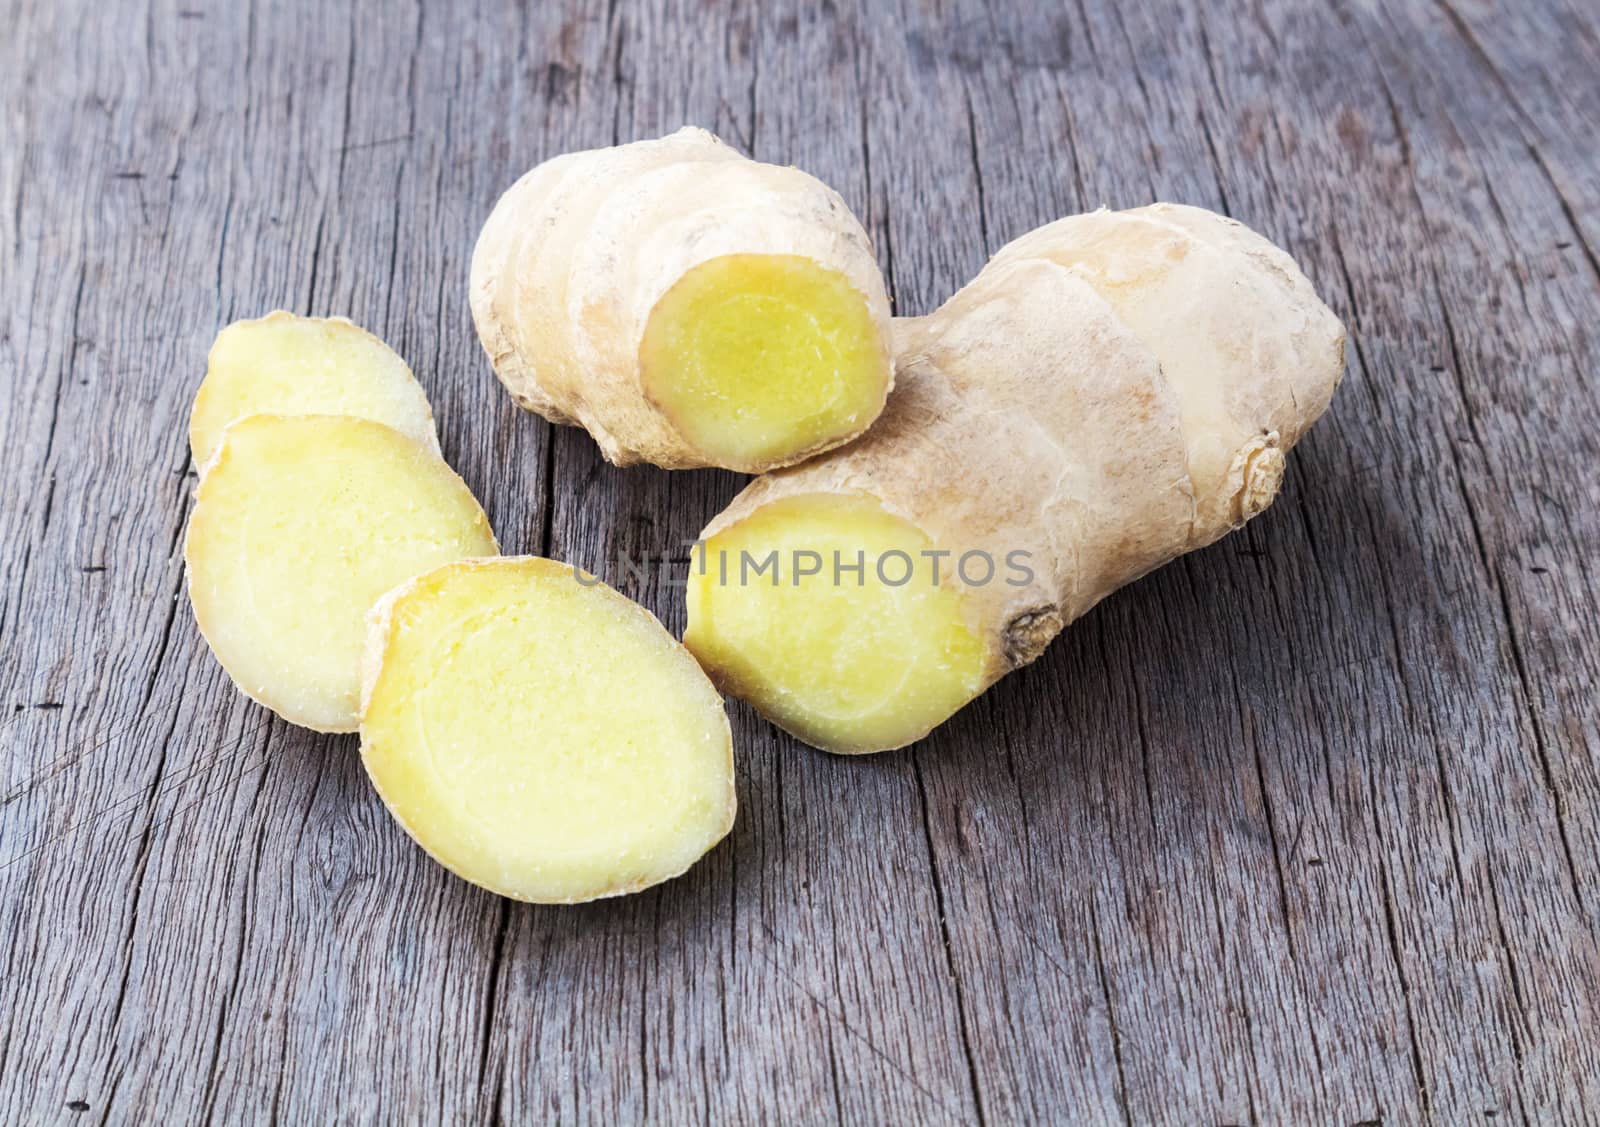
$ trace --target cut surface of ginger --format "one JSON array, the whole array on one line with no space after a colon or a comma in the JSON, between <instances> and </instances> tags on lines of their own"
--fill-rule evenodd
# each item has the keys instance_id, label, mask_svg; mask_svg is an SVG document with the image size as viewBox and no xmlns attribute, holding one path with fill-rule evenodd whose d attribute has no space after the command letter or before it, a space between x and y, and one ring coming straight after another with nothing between
<instances>
[{"instance_id":1,"label":"cut surface of ginger","mask_svg":"<svg viewBox=\"0 0 1600 1127\"><path fill-rule=\"evenodd\" d=\"M865 298L843 275L800 255L734 254L711 259L687 271L652 308L641 342L639 359L643 391L687 441L714 463L730 467L759 467L797 458L859 431L882 409L892 371L885 344Z\"/></svg>"},{"instance_id":2,"label":"cut surface of ginger","mask_svg":"<svg viewBox=\"0 0 1600 1127\"><path fill-rule=\"evenodd\" d=\"M730 729L721 698L692 658L647 610L566 565L533 556L448 564L397 588L373 612L364 668L366 685L361 734L362 761L381 796L402 827L437 861L473 884L519 900L565 904L635 891L682 873L729 831L735 811Z\"/></svg>"},{"instance_id":3,"label":"cut surface of ginger","mask_svg":"<svg viewBox=\"0 0 1600 1127\"><path fill-rule=\"evenodd\" d=\"M343 318L310 318L278 310L259 319L236 322L221 330L209 353L207 374L196 396L190 419L190 441L196 467L204 467L216 450L226 425L255 414L297 415L346 415L378 421L438 451L432 414L424 392L404 360L378 338Z\"/></svg>"},{"instance_id":4,"label":"cut surface of ginger","mask_svg":"<svg viewBox=\"0 0 1600 1127\"><path fill-rule=\"evenodd\" d=\"M709 538L698 551L688 579L688 626L684 643L726 689L750 701L781 726L815 746L842 753L897 747L916 740L983 688L984 648L965 620L962 592L947 579L935 585L928 537L911 523L885 511L875 499L858 494L805 494L771 502Z\"/></svg>"},{"instance_id":5,"label":"cut surface of ginger","mask_svg":"<svg viewBox=\"0 0 1600 1127\"><path fill-rule=\"evenodd\" d=\"M402 580L451 560L498 552L487 518L465 484L430 448L379 423L349 417L256 415L231 425L198 488L185 548L191 598L200 630L225 670L247 695L294 723L322 731L347 732L357 729L366 613L383 594Z\"/></svg>"}]
</instances>

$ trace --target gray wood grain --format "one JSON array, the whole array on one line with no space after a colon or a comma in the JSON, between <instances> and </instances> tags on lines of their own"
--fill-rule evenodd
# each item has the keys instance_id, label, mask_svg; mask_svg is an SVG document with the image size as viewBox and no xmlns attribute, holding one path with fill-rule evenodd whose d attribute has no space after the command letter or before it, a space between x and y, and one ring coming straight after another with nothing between
<instances>
[{"instance_id":1,"label":"gray wood grain","mask_svg":"<svg viewBox=\"0 0 1600 1127\"><path fill-rule=\"evenodd\" d=\"M1600 610L1591 562L1600 550L1600 157L1600 17L1576 1L983 3L254 4L6 1L0 17L0 706L0 1122L449 1122L1587 1122L1600 1102ZM497 388L477 347L464 297L470 245L500 189L548 154L657 134L692 121L766 160L798 163L838 187L871 230L900 312L927 312L1012 236L1066 212L1171 198L1235 214L1292 250L1351 329L1350 372L1331 413L1294 455L1286 495L1250 529L1118 593L1019 673L912 750L854 762L809 751L733 705L742 815L731 839L682 879L633 898L564 910L514 905L465 886L425 859L384 815L346 739L295 730L241 699L206 653L183 599L179 545L193 483L183 426L211 337L227 321L278 307L355 317L406 355L433 398L447 455L481 497L507 550L547 552L602 571L620 552L676 554L739 485L734 475L609 468L586 437L521 414ZM680 592L611 572L612 579L680 630Z\"/></svg>"}]
</instances>

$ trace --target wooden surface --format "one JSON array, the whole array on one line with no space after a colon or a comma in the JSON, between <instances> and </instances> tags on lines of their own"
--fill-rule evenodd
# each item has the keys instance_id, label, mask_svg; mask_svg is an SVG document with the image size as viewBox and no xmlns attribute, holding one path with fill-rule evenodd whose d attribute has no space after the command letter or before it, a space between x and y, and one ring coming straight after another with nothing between
<instances>
[{"instance_id":1,"label":"wooden surface","mask_svg":"<svg viewBox=\"0 0 1600 1127\"><path fill-rule=\"evenodd\" d=\"M1583 1122L1600 1114L1600 590L1600 403L1600 13L1580 0L1017 3L505 4L3 0L0 10L0 564L0 1122L1237 1123ZM466 311L467 257L497 192L545 155L658 134L690 121L833 183L870 226L900 312L927 312L1008 239L1063 212L1168 199L1223 209L1288 247L1351 329L1350 371L1329 415L1293 455L1286 495L1250 529L1124 590L934 736L907 752L847 761L807 750L733 704L742 814L733 836L683 879L636 897L575 908L522 907L474 890L430 863L388 819L360 770L354 741L293 729L241 698L203 647L184 598L180 543L194 481L183 424L217 328L276 307L351 315L406 355L434 401L446 454L483 500L508 551L542 551L595 568L621 551L674 551L736 490L734 475L608 468L587 436L521 414L490 377ZM621 584L681 630L679 591Z\"/></svg>"}]
</instances>

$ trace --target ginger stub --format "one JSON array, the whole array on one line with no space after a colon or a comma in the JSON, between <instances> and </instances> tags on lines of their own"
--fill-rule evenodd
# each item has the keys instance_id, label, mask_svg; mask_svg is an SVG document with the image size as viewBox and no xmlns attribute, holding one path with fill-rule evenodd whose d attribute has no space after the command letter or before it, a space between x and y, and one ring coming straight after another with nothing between
<instances>
[{"instance_id":1,"label":"ginger stub","mask_svg":"<svg viewBox=\"0 0 1600 1127\"><path fill-rule=\"evenodd\" d=\"M1000 677L1036 658L1056 634L1113 590L1239 526L1271 504L1282 478L1285 453L1325 409L1343 372L1343 328L1288 256L1244 226L1201 209L1160 204L1125 212L1099 212L1053 222L1003 247L977 277L932 315L895 322L899 387L883 417L865 436L841 450L753 481L702 533L705 570L690 574L686 643L716 681L818 748L847 753L887 750L917 740ZM721 559L815 550L828 564L818 575L722 582ZM899 549L922 562L910 584L895 587L869 563L861 582L832 574L834 550L875 558ZM980 578L970 583L956 572L963 557Z\"/></svg>"},{"instance_id":2,"label":"ginger stub","mask_svg":"<svg viewBox=\"0 0 1600 1127\"><path fill-rule=\"evenodd\" d=\"M804 172L746 159L703 130L687 128L660 139L559 156L534 168L503 195L482 230L473 255L471 305L480 338L497 375L519 404L555 422L583 425L614 464L649 462L668 468L715 466L755 473L799 460L860 435L880 413L893 380L888 299L867 235L836 193Z\"/></svg>"},{"instance_id":3,"label":"ginger stub","mask_svg":"<svg viewBox=\"0 0 1600 1127\"><path fill-rule=\"evenodd\" d=\"M191 449L196 467L204 467L215 452L225 426L251 415L348 415L382 423L439 452L432 413L423 390L403 359L378 338L344 318L309 318L278 310L259 319L234 322L220 332L209 353L207 372L192 406L189 429Z\"/></svg>"},{"instance_id":4,"label":"ginger stub","mask_svg":"<svg viewBox=\"0 0 1600 1127\"><path fill-rule=\"evenodd\" d=\"M498 548L484 513L464 483L430 447L377 422L349 417L255 415L230 425L198 486L185 546L190 595L201 632L223 668L247 695L294 723L325 732L353 732L357 727L365 616L377 599L403 579L451 560L495 554Z\"/></svg>"},{"instance_id":5,"label":"ginger stub","mask_svg":"<svg viewBox=\"0 0 1600 1127\"><path fill-rule=\"evenodd\" d=\"M731 734L721 698L691 657L647 610L564 564L532 556L450 563L400 586L373 610L364 667L361 755L372 781L400 825L437 861L474 884L505 896L533 902L568 903L633 892L680 874L729 832L735 812Z\"/></svg>"}]
</instances>

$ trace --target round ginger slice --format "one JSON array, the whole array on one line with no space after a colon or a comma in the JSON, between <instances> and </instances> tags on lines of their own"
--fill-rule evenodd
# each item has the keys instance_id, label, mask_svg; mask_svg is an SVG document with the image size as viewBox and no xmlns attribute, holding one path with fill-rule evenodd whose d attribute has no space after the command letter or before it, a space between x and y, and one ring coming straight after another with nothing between
<instances>
[{"instance_id":1,"label":"round ginger slice","mask_svg":"<svg viewBox=\"0 0 1600 1127\"><path fill-rule=\"evenodd\" d=\"M377 422L346 417L257 415L229 426L197 490L185 546L191 602L202 634L224 669L244 693L291 722L324 732L354 732L359 722L360 666L368 611L382 595L404 579L452 560L499 552L485 514L465 484L430 448Z\"/></svg>"},{"instance_id":2,"label":"round ginger slice","mask_svg":"<svg viewBox=\"0 0 1600 1127\"><path fill-rule=\"evenodd\" d=\"M401 585L373 609L365 659L360 751L366 770L391 813L426 852L463 879L500 895L538 903L572 903L634 892L681 874L729 832L736 811L730 729L722 700L698 665L646 609L569 566L535 556L450 563Z\"/></svg>"},{"instance_id":3,"label":"round ginger slice","mask_svg":"<svg viewBox=\"0 0 1600 1127\"><path fill-rule=\"evenodd\" d=\"M278 310L259 319L236 322L221 330L209 353L207 374L196 395L190 418L190 442L195 464L204 468L220 444L222 431L234 421L257 414L296 415L347 415L382 423L439 452L431 409L423 390L404 360L380 339L344 318L309 318Z\"/></svg>"}]
</instances>

